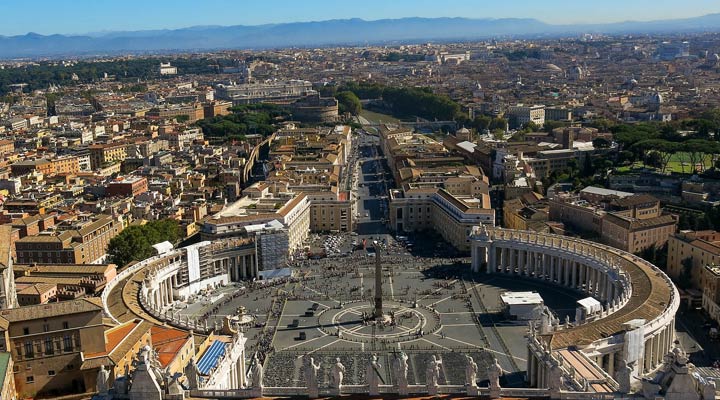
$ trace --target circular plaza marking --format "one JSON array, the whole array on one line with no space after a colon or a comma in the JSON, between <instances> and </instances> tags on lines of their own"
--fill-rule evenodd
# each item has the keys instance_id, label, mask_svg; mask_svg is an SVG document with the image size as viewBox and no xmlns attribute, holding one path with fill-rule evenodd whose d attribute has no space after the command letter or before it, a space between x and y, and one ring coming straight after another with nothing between
<instances>
[{"instance_id":1,"label":"circular plaza marking","mask_svg":"<svg viewBox=\"0 0 720 400\"><path fill-rule=\"evenodd\" d=\"M337 336L341 339L353 342L363 342L368 343L374 340L381 340L387 342L402 342L414 340L422 336L433 333L439 330L441 326L438 313L432 309L424 306L396 301L383 301L383 315L382 321L377 321L373 318L374 306L372 302L363 301L359 302L350 302L334 308L324 310L318 317L319 328L328 335Z\"/></svg>"}]
</instances>

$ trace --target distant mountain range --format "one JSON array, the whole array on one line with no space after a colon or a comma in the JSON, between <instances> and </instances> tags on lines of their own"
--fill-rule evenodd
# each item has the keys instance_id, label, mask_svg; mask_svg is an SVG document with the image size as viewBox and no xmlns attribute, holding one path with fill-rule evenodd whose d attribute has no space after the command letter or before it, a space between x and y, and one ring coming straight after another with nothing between
<instances>
[{"instance_id":1,"label":"distant mountain range","mask_svg":"<svg viewBox=\"0 0 720 400\"><path fill-rule=\"evenodd\" d=\"M628 34L690 33L720 31L720 14L711 14L694 18L641 22L632 21L607 24L563 25L552 25L533 19L402 18L371 21L352 19L260 25L256 26L201 26L171 30L155 30L95 33L84 35L43 35L32 33L16 36L0 36L0 58L39 57L58 57L62 56L228 49L256 49L265 48L371 44L484 39L502 37L553 37L583 33Z\"/></svg>"}]
</instances>

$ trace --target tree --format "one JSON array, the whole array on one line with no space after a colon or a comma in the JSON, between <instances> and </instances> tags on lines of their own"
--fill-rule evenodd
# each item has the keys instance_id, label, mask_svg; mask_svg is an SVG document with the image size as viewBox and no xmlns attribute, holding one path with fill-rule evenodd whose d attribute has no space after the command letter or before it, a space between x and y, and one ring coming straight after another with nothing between
<instances>
[{"instance_id":1,"label":"tree","mask_svg":"<svg viewBox=\"0 0 720 400\"><path fill-rule=\"evenodd\" d=\"M126 265L132 261L138 261L151 257L155 252L152 245L166 241L173 243L178 241L180 237L178 222L176 220L164 219L165 220L151 221L144 225L139 225L128 227L110 241L108 248L108 254L113 263L121 267Z\"/></svg>"},{"instance_id":2,"label":"tree","mask_svg":"<svg viewBox=\"0 0 720 400\"><path fill-rule=\"evenodd\" d=\"M650 155L656 152L659 156L659 162L656 167L659 167L664 172L671 158L680 148L679 143L671 142L661 139L649 139L647 140L643 140L635 143L631 148L638 150L642 153ZM652 161L658 161L656 158Z\"/></svg>"},{"instance_id":3,"label":"tree","mask_svg":"<svg viewBox=\"0 0 720 400\"><path fill-rule=\"evenodd\" d=\"M611 142L607 139L603 137L598 137L594 139L593 139L592 143L594 148L603 149L608 148L611 146Z\"/></svg>"},{"instance_id":4,"label":"tree","mask_svg":"<svg viewBox=\"0 0 720 400\"><path fill-rule=\"evenodd\" d=\"M362 105L358 96L354 93L350 91L345 91L337 93L336 98L338 100L339 112L342 114L349 113L355 116L359 114L362 109Z\"/></svg>"}]
</instances>

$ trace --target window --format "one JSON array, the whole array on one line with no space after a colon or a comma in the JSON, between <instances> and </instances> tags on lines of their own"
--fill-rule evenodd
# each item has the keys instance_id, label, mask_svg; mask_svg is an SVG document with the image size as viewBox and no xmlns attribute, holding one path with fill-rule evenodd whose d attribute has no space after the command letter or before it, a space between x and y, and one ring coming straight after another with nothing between
<instances>
[{"instance_id":1,"label":"window","mask_svg":"<svg viewBox=\"0 0 720 400\"><path fill-rule=\"evenodd\" d=\"M72 340L70 336L66 336L63 338L64 350L64 351L69 352L71 352L73 349Z\"/></svg>"},{"instance_id":2,"label":"window","mask_svg":"<svg viewBox=\"0 0 720 400\"><path fill-rule=\"evenodd\" d=\"M26 376L26 383L34 383L34 377L32 376Z\"/></svg>"},{"instance_id":3,"label":"window","mask_svg":"<svg viewBox=\"0 0 720 400\"><path fill-rule=\"evenodd\" d=\"M34 356L34 350L32 344L32 342L25 342L25 357L28 358L33 358Z\"/></svg>"},{"instance_id":4,"label":"window","mask_svg":"<svg viewBox=\"0 0 720 400\"><path fill-rule=\"evenodd\" d=\"M23 330L23 334L25 335L29 335L30 333L29 329L28 327L24 327Z\"/></svg>"},{"instance_id":5,"label":"window","mask_svg":"<svg viewBox=\"0 0 720 400\"><path fill-rule=\"evenodd\" d=\"M46 338L45 341L45 355L50 355L54 354L54 350L53 343L51 338Z\"/></svg>"},{"instance_id":6,"label":"window","mask_svg":"<svg viewBox=\"0 0 720 400\"><path fill-rule=\"evenodd\" d=\"M62 324L63 329L69 329L69 323L66 321L65 320Z\"/></svg>"},{"instance_id":7,"label":"window","mask_svg":"<svg viewBox=\"0 0 720 400\"><path fill-rule=\"evenodd\" d=\"M55 376L55 374L56 374L54 370L48 370L48 376Z\"/></svg>"},{"instance_id":8,"label":"window","mask_svg":"<svg viewBox=\"0 0 720 400\"><path fill-rule=\"evenodd\" d=\"M48 332L49 330L49 324L43 324L43 332Z\"/></svg>"}]
</instances>

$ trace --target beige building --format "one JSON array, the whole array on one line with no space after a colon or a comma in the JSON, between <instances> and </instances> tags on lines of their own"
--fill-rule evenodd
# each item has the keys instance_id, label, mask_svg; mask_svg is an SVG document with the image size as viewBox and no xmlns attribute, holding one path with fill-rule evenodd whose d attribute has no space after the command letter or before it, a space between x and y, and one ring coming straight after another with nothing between
<instances>
[{"instance_id":1,"label":"beige building","mask_svg":"<svg viewBox=\"0 0 720 400\"><path fill-rule=\"evenodd\" d=\"M319 193L308 193L311 202L310 215L310 230L314 232L326 232L331 231L346 232L350 232L354 229L353 218L353 205L351 201L348 201L349 194L345 192L337 194L330 192L321 192Z\"/></svg>"},{"instance_id":2,"label":"beige building","mask_svg":"<svg viewBox=\"0 0 720 400\"><path fill-rule=\"evenodd\" d=\"M23 288L18 288L17 296L18 302L20 306L43 304L47 303L51 300L56 298L57 294L57 285L46 283L38 283L29 285Z\"/></svg>"},{"instance_id":3,"label":"beige building","mask_svg":"<svg viewBox=\"0 0 720 400\"><path fill-rule=\"evenodd\" d=\"M118 143L116 144L98 144L89 146L90 153L91 167L94 170L101 168L107 164L119 161L124 161L127 157L127 143Z\"/></svg>"},{"instance_id":4,"label":"beige building","mask_svg":"<svg viewBox=\"0 0 720 400\"><path fill-rule=\"evenodd\" d=\"M310 231L310 201L307 195L303 193L283 193L276 197L272 195L265 197L252 197L246 196L229 205L219 212L204 219L202 223L201 232L201 240L215 240L223 238L242 236L246 234L246 226L264 224L274 220L281 222L288 232L289 246L289 252L301 248Z\"/></svg>"},{"instance_id":5,"label":"beige building","mask_svg":"<svg viewBox=\"0 0 720 400\"><path fill-rule=\"evenodd\" d=\"M16 255L18 263L25 264L39 263L52 264L76 264L95 263L103 259L106 255L107 247L111 239L121 232L125 228L120 220L107 215L103 215L94 220L79 222L70 229L54 233L46 234L42 233L38 235L25 237L15 242Z\"/></svg>"},{"instance_id":6,"label":"beige building","mask_svg":"<svg viewBox=\"0 0 720 400\"><path fill-rule=\"evenodd\" d=\"M682 278L683 274L687 274L691 284L695 288L704 290L708 283L703 281L703 272L708 265L720 265L720 232L714 231L693 231L685 230L674 234L669 237L668 243L667 272L669 276L677 282ZM687 264L688 270L685 270Z\"/></svg>"},{"instance_id":7,"label":"beige building","mask_svg":"<svg viewBox=\"0 0 720 400\"><path fill-rule=\"evenodd\" d=\"M517 127L524 126L531 122L539 126L543 126L545 122L545 105L539 105L527 106L523 105L510 106L507 114Z\"/></svg>"},{"instance_id":8,"label":"beige building","mask_svg":"<svg viewBox=\"0 0 720 400\"><path fill-rule=\"evenodd\" d=\"M152 345L151 334L151 329L155 324L144 320L135 319L107 328L103 333L103 339L104 347L102 351L83 353L83 369L96 370L102 365L110 368L110 375L109 384L111 385L117 376L125 375L126 371L135 368L132 364L134 359L142 347Z\"/></svg>"},{"instance_id":9,"label":"beige building","mask_svg":"<svg viewBox=\"0 0 720 400\"><path fill-rule=\"evenodd\" d=\"M399 233L429 230L435 230L448 242L461 251L468 251L470 247L468 238L473 226L484 225L494 226L495 220L495 210L490 207L489 196L483 196L479 198L466 196L456 196L441 188L430 187L426 188L411 188L404 190L390 190L389 220L391 229Z\"/></svg>"},{"instance_id":10,"label":"beige building","mask_svg":"<svg viewBox=\"0 0 720 400\"><path fill-rule=\"evenodd\" d=\"M17 307L17 301L14 274L13 256L12 251L13 228L9 225L0 225L0 250L0 309Z\"/></svg>"},{"instance_id":11,"label":"beige building","mask_svg":"<svg viewBox=\"0 0 720 400\"><path fill-rule=\"evenodd\" d=\"M648 195L634 195L620 198L613 196L606 198L601 203L591 203L589 198L566 193L562 193L550 200L550 220L564 223L581 233L598 235L601 242L631 253L637 253L654 246L658 249L666 244L669 236L675 232L677 225L677 216L663 213L658 199Z\"/></svg>"},{"instance_id":12,"label":"beige building","mask_svg":"<svg viewBox=\"0 0 720 400\"><path fill-rule=\"evenodd\" d=\"M521 198L510 199L503 202L503 226L506 228L527 231L527 230L546 233L551 231L548 224L549 216L549 207L547 202L536 201L531 204L526 202Z\"/></svg>"},{"instance_id":13,"label":"beige building","mask_svg":"<svg viewBox=\"0 0 720 400\"><path fill-rule=\"evenodd\" d=\"M702 290L703 294L702 299L702 308L716 321L720 321L720 267L716 264L703 266L701 273L703 284Z\"/></svg>"},{"instance_id":14,"label":"beige building","mask_svg":"<svg viewBox=\"0 0 720 400\"><path fill-rule=\"evenodd\" d=\"M95 388L97 368L85 368L83 354L103 351L105 347L102 303L99 298L92 298L42 305L29 306L3 311L0 317L0 330L3 334L4 340L0 341L0 351L11 351L15 364L15 384L19 395L24 397L43 395L56 396L64 394L92 392Z\"/></svg>"}]
</instances>

